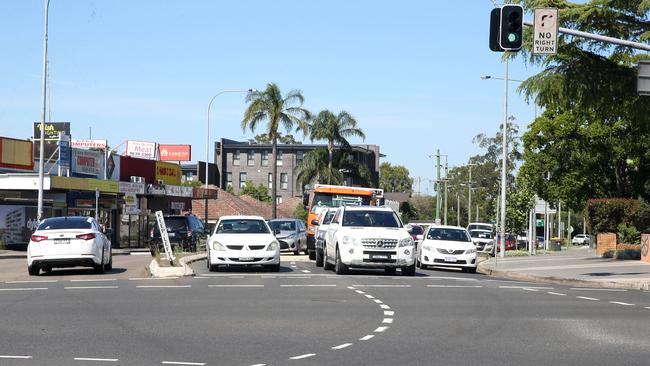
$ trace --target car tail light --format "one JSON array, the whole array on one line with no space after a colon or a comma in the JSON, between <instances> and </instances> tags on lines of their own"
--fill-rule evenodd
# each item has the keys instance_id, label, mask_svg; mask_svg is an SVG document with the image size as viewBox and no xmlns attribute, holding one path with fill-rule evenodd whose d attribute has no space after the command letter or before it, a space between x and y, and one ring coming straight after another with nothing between
<instances>
[{"instance_id":1,"label":"car tail light","mask_svg":"<svg viewBox=\"0 0 650 366\"><path fill-rule=\"evenodd\" d=\"M48 237L47 236L37 235L32 235L30 239L31 241L36 242L40 242L40 241L48 239Z\"/></svg>"},{"instance_id":2,"label":"car tail light","mask_svg":"<svg viewBox=\"0 0 650 366\"><path fill-rule=\"evenodd\" d=\"M80 234L76 236L76 238L84 240L90 240L95 238L95 234L93 233L89 233L87 234Z\"/></svg>"}]
</instances>

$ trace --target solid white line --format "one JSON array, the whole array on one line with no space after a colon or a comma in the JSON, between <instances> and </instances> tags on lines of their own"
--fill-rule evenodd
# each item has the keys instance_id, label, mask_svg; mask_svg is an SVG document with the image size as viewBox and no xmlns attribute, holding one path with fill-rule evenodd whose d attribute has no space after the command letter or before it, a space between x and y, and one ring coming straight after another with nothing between
<instances>
[{"instance_id":1,"label":"solid white line","mask_svg":"<svg viewBox=\"0 0 650 366\"><path fill-rule=\"evenodd\" d=\"M393 318L384 318L382 322L384 324L392 324L393 322Z\"/></svg>"},{"instance_id":2,"label":"solid white line","mask_svg":"<svg viewBox=\"0 0 650 366\"><path fill-rule=\"evenodd\" d=\"M81 286L75 287L77 286L72 286L70 287L64 287L64 290L68 290L87 289L116 289L120 287L116 286Z\"/></svg>"},{"instance_id":3,"label":"solid white line","mask_svg":"<svg viewBox=\"0 0 650 366\"><path fill-rule=\"evenodd\" d=\"M366 293L360 290L356 290L355 292L359 294L363 294L362 295Z\"/></svg>"},{"instance_id":4,"label":"solid white line","mask_svg":"<svg viewBox=\"0 0 650 366\"><path fill-rule=\"evenodd\" d=\"M15 284L34 283L55 283L59 281L57 280L17 280L15 281L7 281L4 283L9 284Z\"/></svg>"},{"instance_id":5,"label":"solid white line","mask_svg":"<svg viewBox=\"0 0 650 366\"><path fill-rule=\"evenodd\" d=\"M492 282L508 283L519 284L536 284L538 283L530 282L518 281L500 280L487 279L483 281Z\"/></svg>"},{"instance_id":6,"label":"solid white line","mask_svg":"<svg viewBox=\"0 0 650 366\"><path fill-rule=\"evenodd\" d=\"M0 289L0 291L27 291L44 290L48 290L48 288L7 288L5 289Z\"/></svg>"},{"instance_id":7,"label":"solid white line","mask_svg":"<svg viewBox=\"0 0 650 366\"><path fill-rule=\"evenodd\" d=\"M113 278L109 278L107 279L74 279L69 281L72 282L104 282L113 281L117 281L117 279Z\"/></svg>"},{"instance_id":8,"label":"solid white line","mask_svg":"<svg viewBox=\"0 0 650 366\"><path fill-rule=\"evenodd\" d=\"M532 288L523 288L523 290L528 291L535 292L539 292L539 290Z\"/></svg>"},{"instance_id":9,"label":"solid white line","mask_svg":"<svg viewBox=\"0 0 650 366\"><path fill-rule=\"evenodd\" d=\"M563 293L551 292L547 292L547 294L549 294L559 296L565 296L567 295Z\"/></svg>"},{"instance_id":10,"label":"solid white line","mask_svg":"<svg viewBox=\"0 0 650 366\"><path fill-rule=\"evenodd\" d=\"M266 285L260 284L252 284L248 285L244 284L240 285L232 284L224 284L220 285L208 285L208 287L213 288L248 288L259 287L263 287Z\"/></svg>"},{"instance_id":11,"label":"solid white line","mask_svg":"<svg viewBox=\"0 0 650 366\"><path fill-rule=\"evenodd\" d=\"M185 365L202 366L207 364L205 363L190 362L174 361L163 361L160 363L164 364L181 365Z\"/></svg>"},{"instance_id":12,"label":"solid white line","mask_svg":"<svg viewBox=\"0 0 650 366\"><path fill-rule=\"evenodd\" d=\"M345 343L340 345L332 347L330 348L333 350L338 350L346 348L352 345L352 343Z\"/></svg>"},{"instance_id":13,"label":"solid white line","mask_svg":"<svg viewBox=\"0 0 650 366\"><path fill-rule=\"evenodd\" d=\"M234 279L243 279L246 277L242 276L230 276L227 278Z\"/></svg>"},{"instance_id":14,"label":"solid white line","mask_svg":"<svg viewBox=\"0 0 650 366\"><path fill-rule=\"evenodd\" d=\"M283 284L279 286L282 287L335 287L338 285L334 284L318 284L320 285L314 284L309 284L305 285L297 284Z\"/></svg>"},{"instance_id":15,"label":"solid white line","mask_svg":"<svg viewBox=\"0 0 650 366\"><path fill-rule=\"evenodd\" d=\"M145 278L129 278L130 281L135 281L152 280L166 280L177 279L180 277L149 277Z\"/></svg>"},{"instance_id":16,"label":"solid white line","mask_svg":"<svg viewBox=\"0 0 650 366\"><path fill-rule=\"evenodd\" d=\"M383 309L390 309L390 306L389 306L385 304L381 304L380 307Z\"/></svg>"},{"instance_id":17,"label":"solid white line","mask_svg":"<svg viewBox=\"0 0 650 366\"><path fill-rule=\"evenodd\" d=\"M0 359L30 359L33 357L31 356L11 355L0 355Z\"/></svg>"},{"instance_id":18,"label":"solid white line","mask_svg":"<svg viewBox=\"0 0 650 366\"><path fill-rule=\"evenodd\" d=\"M622 302L614 301L609 301L609 303L614 304L616 304L626 306L634 306L634 304Z\"/></svg>"},{"instance_id":19,"label":"solid white line","mask_svg":"<svg viewBox=\"0 0 650 366\"><path fill-rule=\"evenodd\" d=\"M378 304L382 304L383 302L382 301L378 299L374 299L373 301Z\"/></svg>"},{"instance_id":20,"label":"solid white line","mask_svg":"<svg viewBox=\"0 0 650 366\"><path fill-rule=\"evenodd\" d=\"M540 287L522 286L506 286L500 285L499 288L508 289L528 289L547 290L552 290L555 288L551 287Z\"/></svg>"},{"instance_id":21,"label":"solid white line","mask_svg":"<svg viewBox=\"0 0 650 366\"><path fill-rule=\"evenodd\" d=\"M578 299L581 299L593 301L599 301L599 299L595 298L585 297L581 296L577 296Z\"/></svg>"},{"instance_id":22,"label":"solid white line","mask_svg":"<svg viewBox=\"0 0 650 366\"><path fill-rule=\"evenodd\" d=\"M616 289L596 288L583 288L577 287L579 288L570 288L570 290L583 291L600 291L619 292L625 292L628 290L624 289Z\"/></svg>"},{"instance_id":23,"label":"solid white line","mask_svg":"<svg viewBox=\"0 0 650 366\"><path fill-rule=\"evenodd\" d=\"M387 316L392 316L394 315L394 311L384 311L384 315Z\"/></svg>"},{"instance_id":24,"label":"solid white line","mask_svg":"<svg viewBox=\"0 0 650 366\"><path fill-rule=\"evenodd\" d=\"M302 276L296 275L298 276L286 277L282 279L310 279L313 277L309 276Z\"/></svg>"},{"instance_id":25,"label":"solid white line","mask_svg":"<svg viewBox=\"0 0 650 366\"><path fill-rule=\"evenodd\" d=\"M266 275L268 276L261 276L261 279L275 279L278 277L276 276L270 276Z\"/></svg>"},{"instance_id":26,"label":"solid white line","mask_svg":"<svg viewBox=\"0 0 650 366\"><path fill-rule=\"evenodd\" d=\"M138 288L189 288L193 286L191 285L139 285L135 287Z\"/></svg>"},{"instance_id":27,"label":"solid white line","mask_svg":"<svg viewBox=\"0 0 650 366\"><path fill-rule=\"evenodd\" d=\"M374 296L367 294L364 295L364 296L369 299L374 299Z\"/></svg>"},{"instance_id":28,"label":"solid white line","mask_svg":"<svg viewBox=\"0 0 650 366\"><path fill-rule=\"evenodd\" d=\"M305 354L297 356L292 357L288 358L291 360L298 360L303 359L317 355L314 353L308 353L310 354Z\"/></svg>"},{"instance_id":29,"label":"solid white line","mask_svg":"<svg viewBox=\"0 0 650 366\"><path fill-rule=\"evenodd\" d=\"M376 336L374 335L367 335L363 337L358 340L365 341L371 339Z\"/></svg>"},{"instance_id":30,"label":"solid white line","mask_svg":"<svg viewBox=\"0 0 650 366\"><path fill-rule=\"evenodd\" d=\"M114 359L96 358L89 358L77 357L73 359L77 361L89 361L108 362L117 362L120 360L118 359Z\"/></svg>"},{"instance_id":31,"label":"solid white line","mask_svg":"<svg viewBox=\"0 0 650 366\"><path fill-rule=\"evenodd\" d=\"M309 270L303 270L300 272L307 273L311 273L311 271Z\"/></svg>"},{"instance_id":32,"label":"solid white line","mask_svg":"<svg viewBox=\"0 0 650 366\"><path fill-rule=\"evenodd\" d=\"M376 332L384 332L388 329L390 328L386 326L382 326L377 328L373 331Z\"/></svg>"},{"instance_id":33,"label":"solid white line","mask_svg":"<svg viewBox=\"0 0 650 366\"><path fill-rule=\"evenodd\" d=\"M150 255L150 253L148 252L132 252L128 254L130 255L137 256L141 256Z\"/></svg>"},{"instance_id":34,"label":"solid white line","mask_svg":"<svg viewBox=\"0 0 650 366\"><path fill-rule=\"evenodd\" d=\"M481 288L484 286L478 285L427 285L427 287L432 288Z\"/></svg>"},{"instance_id":35,"label":"solid white line","mask_svg":"<svg viewBox=\"0 0 650 366\"><path fill-rule=\"evenodd\" d=\"M409 288L412 286L410 285L354 285L357 287L363 287L382 288Z\"/></svg>"}]
</instances>

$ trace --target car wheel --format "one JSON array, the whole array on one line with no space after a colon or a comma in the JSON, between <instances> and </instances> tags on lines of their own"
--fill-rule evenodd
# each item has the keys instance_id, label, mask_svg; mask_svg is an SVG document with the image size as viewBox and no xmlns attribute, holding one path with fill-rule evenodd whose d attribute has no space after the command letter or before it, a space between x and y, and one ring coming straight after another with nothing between
<instances>
[{"instance_id":1,"label":"car wheel","mask_svg":"<svg viewBox=\"0 0 650 366\"><path fill-rule=\"evenodd\" d=\"M279 272L280 270L280 263L272 265L270 265L266 266L265 268L270 271L273 272Z\"/></svg>"},{"instance_id":2,"label":"car wheel","mask_svg":"<svg viewBox=\"0 0 650 366\"><path fill-rule=\"evenodd\" d=\"M38 276L40 272L40 268L38 266L32 265L33 266L28 266L28 274L31 276Z\"/></svg>"},{"instance_id":3,"label":"car wheel","mask_svg":"<svg viewBox=\"0 0 650 366\"><path fill-rule=\"evenodd\" d=\"M328 260L327 252L326 248L324 248L323 257L323 269L327 271L327 270L331 270L333 269L333 265L329 264L327 258Z\"/></svg>"},{"instance_id":4,"label":"car wheel","mask_svg":"<svg viewBox=\"0 0 650 366\"><path fill-rule=\"evenodd\" d=\"M386 267L385 270L385 274L388 275L395 275L396 273L396 268L392 267Z\"/></svg>"},{"instance_id":5,"label":"car wheel","mask_svg":"<svg viewBox=\"0 0 650 366\"><path fill-rule=\"evenodd\" d=\"M106 273L105 272L104 258L103 249L102 251L102 256L101 261L99 265L94 265L94 267L95 273L102 274Z\"/></svg>"},{"instance_id":6,"label":"car wheel","mask_svg":"<svg viewBox=\"0 0 650 366\"><path fill-rule=\"evenodd\" d=\"M300 251L298 247L294 252L293 250L293 254L295 255L299 255L300 253Z\"/></svg>"},{"instance_id":7,"label":"car wheel","mask_svg":"<svg viewBox=\"0 0 650 366\"><path fill-rule=\"evenodd\" d=\"M152 257L155 257L157 252L157 245L152 243L150 243L150 253Z\"/></svg>"},{"instance_id":8,"label":"car wheel","mask_svg":"<svg viewBox=\"0 0 650 366\"><path fill-rule=\"evenodd\" d=\"M316 258L316 254L315 252L311 252L307 251L306 253L308 256L310 260L315 260Z\"/></svg>"},{"instance_id":9,"label":"car wheel","mask_svg":"<svg viewBox=\"0 0 650 366\"><path fill-rule=\"evenodd\" d=\"M416 268L415 263L413 265L401 268L401 272L403 276L415 276L416 272Z\"/></svg>"},{"instance_id":10,"label":"car wheel","mask_svg":"<svg viewBox=\"0 0 650 366\"><path fill-rule=\"evenodd\" d=\"M112 270L113 266L112 265L112 248L111 251L109 253L109 261L107 265L106 266L106 270L108 270L108 271Z\"/></svg>"},{"instance_id":11,"label":"car wheel","mask_svg":"<svg viewBox=\"0 0 650 366\"><path fill-rule=\"evenodd\" d=\"M323 256L317 249L315 252L315 263L316 267L322 267L323 265Z\"/></svg>"},{"instance_id":12,"label":"car wheel","mask_svg":"<svg viewBox=\"0 0 650 366\"><path fill-rule=\"evenodd\" d=\"M339 251L337 246L336 252L335 271L337 275L344 275L348 273L348 267L342 262Z\"/></svg>"}]
</instances>

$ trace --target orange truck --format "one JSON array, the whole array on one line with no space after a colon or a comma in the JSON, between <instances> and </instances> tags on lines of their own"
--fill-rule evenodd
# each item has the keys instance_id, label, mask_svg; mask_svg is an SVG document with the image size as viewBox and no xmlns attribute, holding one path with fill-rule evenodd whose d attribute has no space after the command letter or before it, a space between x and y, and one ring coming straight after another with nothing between
<instances>
[{"instance_id":1,"label":"orange truck","mask_svg":"<svg viewBox=\"0 0 650 366\"><path fill-rule=\"evenodd\" d=\"M377 205L383 197L383 189L358 187L343 186L315 184L313 189L305 193L303 200L303 204L308 211L307 228L307 246L310 260L315 260L315 234L317 227L311 222L317 219L321 211L329 208L347 205Z\"/></svg>"}]
</instances>

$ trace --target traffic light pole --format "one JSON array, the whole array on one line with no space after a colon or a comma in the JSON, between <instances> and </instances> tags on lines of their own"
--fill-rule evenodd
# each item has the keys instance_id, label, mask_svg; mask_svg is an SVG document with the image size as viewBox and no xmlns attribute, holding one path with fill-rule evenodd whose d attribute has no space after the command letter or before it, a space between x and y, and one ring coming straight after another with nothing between
<instances>
[{"instance_id":1,"label":"traffic light pole","mask_svg":"<svg viewBox=\"0 0 650 366\"><path fill-rule=\"evenodd\" d=\"M441 190L440 189L440 151L438 148L436 151L436 167L437 171L436 176L436 220L440 220L440 208L441 204L440 195Z\"/></svg>"},{"instance_id":2,"label":"traffic light pole","mask_svg":"<svg viewBox=\"0 0 650 366\"><path fill-rule=\"evenodd\" d=\"M507 138L508 106L508 80L509 78L508 55L507 51L504 57L505 70L504 81L504 111L502 137L502 161L500 202L501 206L500 213L500 257L505 257L505 236L506 206L506 176L507 154Z\"/></svg>"}]
</instances>

